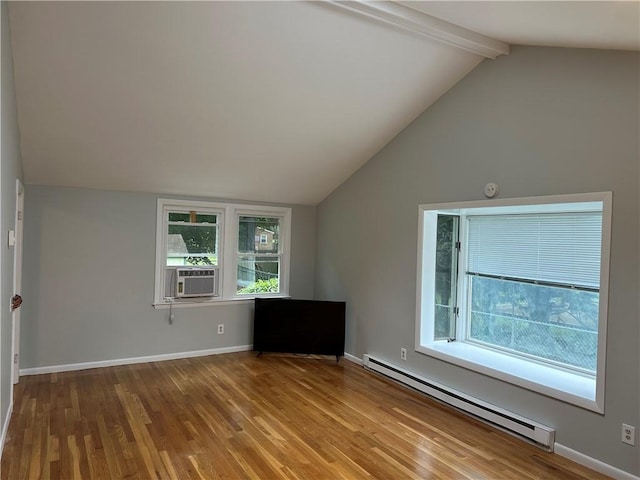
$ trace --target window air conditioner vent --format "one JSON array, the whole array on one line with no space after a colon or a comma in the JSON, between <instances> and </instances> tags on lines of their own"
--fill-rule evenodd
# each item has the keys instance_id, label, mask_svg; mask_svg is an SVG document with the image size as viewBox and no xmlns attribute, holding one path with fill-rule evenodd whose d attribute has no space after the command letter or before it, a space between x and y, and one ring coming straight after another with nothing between
<instances>
[{"instance_id":1,"label":"window air conditioner vent","mask_svg":"<svg viewBox=\"0 0 640 480\"><path fill-rule=\"evenodd\" d=\"M218 285L219 275L217 267L191 267L187 268L176 268L176 289L175 294L176 298L194 297L209 297L218 296Z\"/></svg>"}]
</instances>

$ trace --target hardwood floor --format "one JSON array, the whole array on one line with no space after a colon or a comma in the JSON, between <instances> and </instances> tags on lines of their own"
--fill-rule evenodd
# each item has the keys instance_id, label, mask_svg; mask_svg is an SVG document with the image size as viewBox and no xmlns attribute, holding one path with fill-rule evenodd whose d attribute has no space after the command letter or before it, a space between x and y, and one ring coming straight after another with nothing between
<instances>
[{"instance_id":1,"label":"hardwood floor","mask_svg":"<svg viewBox=\"0 0 640 480\"><path fill-rule=\"evenodd\" d=\"M14 410L1 463L1 479L208 479L391 479L601 479L606 477L502 433L347 361L320 357L265 355L259 359L249 352L208 357L24 377L16 389Z\"/></svg>"}]
</instances>

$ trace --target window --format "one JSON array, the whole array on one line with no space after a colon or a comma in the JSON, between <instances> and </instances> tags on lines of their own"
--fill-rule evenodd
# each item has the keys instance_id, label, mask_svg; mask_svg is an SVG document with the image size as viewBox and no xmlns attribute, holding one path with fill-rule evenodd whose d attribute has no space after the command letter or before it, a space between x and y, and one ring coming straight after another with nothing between
<instances>
[{"instance_id":1,"label":"window","mask_svg":"<svg viewBox=\"0 0 640 480\"><path fill-rule=\"evenodd\" d=\"M195 304L214 304L223 301L247 299L257 296L288 296L288 267L291 212L290 208L177 200L158 199L156 246L156 278L154 305L158 307L167 305L170 301L180 305ZM217 296L198 298L176 298L176 268L211 267L216 269L219 287Z\"/></svg>"},{"instance_id":2,"label":"window","mask_svg":"<svg viewBox=\"0 0 640 480\"><path fill-rule=\"evenodd\" d=\"M187 212L177 209L166 211L168 223L167 235L166 266L218 265L218 219L221 214L214 211L200 212L192 210Z\"/></svg>"},{"instance_id":3,"label":"window","mask_svg":"<svg viewBox=\"0 0 640 480\"><path fill-rule=\"evenodd\" d=\"M279 293L279 281L282 252L279 237L281 219L277 217L264 217L240 215L238 221L237 279L236 288L237 293L241 295L260 293Z\"/></svg>"},{"instance_id":4,"label":"window","mask_svg":"<svg viewBox=\"0 0 640 480\"><path fill-rule=\"evenodd\" d=\"M420 207L420 230L417 332L416 350L596 411L602 411L603 400L610 213L611 193L605 193L425 206Z\"/></svg>"}]
</instances>

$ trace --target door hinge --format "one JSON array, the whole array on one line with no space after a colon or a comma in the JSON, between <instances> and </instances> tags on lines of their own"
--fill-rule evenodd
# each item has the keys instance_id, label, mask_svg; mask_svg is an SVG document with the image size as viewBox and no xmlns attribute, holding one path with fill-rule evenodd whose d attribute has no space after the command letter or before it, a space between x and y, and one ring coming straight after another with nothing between
<instances>
[{"instance_id":1,"label":"door hinge","mask_svg":"<svg viewBox=\"0 0 640 480\"><path fill-rule=\"evenodd\" d=\"M455 306L457 307L453 307L453 311L454 315L458 316L459 314L459 307Z\"/></svg>"},{"instance_id":2,"label":"door hinge","mask_svg":"<svg viewBox=\"0 0 640 480\"><path fill-rule=\"evenodd\" d=\"M456 241L455 243L455 247L459 252L461 249L461 243L460 241Z\"/></svg>"},{"instance_id":3,"label":"door hinge","mask_svg":"<svg viewBox=\"0 0 640 480\"><path fill-rule=\"evenodd\" d=\"M13 361L14 364L18 364L18 354L14 354Z\"/></svg>"}]
</instances>

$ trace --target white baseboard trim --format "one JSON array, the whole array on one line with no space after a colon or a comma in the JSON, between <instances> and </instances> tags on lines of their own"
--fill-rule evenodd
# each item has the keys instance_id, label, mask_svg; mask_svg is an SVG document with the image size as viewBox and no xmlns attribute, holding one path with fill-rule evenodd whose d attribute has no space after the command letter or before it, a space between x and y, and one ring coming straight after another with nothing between
<instances>
[{"instance_id":1,"label":"white baseboard trim","mask_svg":"<svg viewBox=\"0 0 640 480\"><path fill-rule=\"evenodd\" d=\"M345 352L344 357L345 359L349 361L357 364L361 366L363 365L363 362L361 358L355 356Z\"/></svg>"},{"instance_id":2,"label":"white baseboard trim","mask_svg":"<svg viewBox=\"0 0 640 480\"><path fill-rule=\"evenodd\" d=\"M558 443L555 443L554 448L554 453L587 467L598 472L618 480L640 480L640 477L634 475L624 471L586 455L562 445Z\"/></svg>"},{"instance_id":3,"label":"white baseboard trim","mask_svg":"<svg viewBox=\"0 0 640 480\"><path fill-rule=\"evenodd\" d=\"M0 438L0 458L4 449L7 433L13 410L13 399L11 399L4 421L2 430Z\"/></svg>"},{"instance_id":4,"label":"white baseboard trim","mask_svg":"<svg viewBox=\"0 0 640 480\"><path fill-rule=\"evenodd\" d=\"M126 358L91 362L40 367L20 369L20 375L24 376L64 372L124 365L162 361L197 357L253 350L253 345L236 346L194 351L155 355L150 356Z\"/></svg>"}]
</instances>

